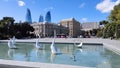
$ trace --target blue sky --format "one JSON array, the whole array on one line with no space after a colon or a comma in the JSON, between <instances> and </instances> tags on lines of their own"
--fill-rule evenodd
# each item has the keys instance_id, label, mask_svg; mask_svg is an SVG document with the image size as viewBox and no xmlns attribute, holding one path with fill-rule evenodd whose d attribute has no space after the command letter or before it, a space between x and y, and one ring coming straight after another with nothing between
<instances>
[{"instance_id":1,"label":"blue sky","mask_svg":"<svg viewBox=\"0 0 120 68\"><path fill-rule=\"evenodd\" d=\"M71 18L73 17L77 20L81 22L98 22L102 20L106 20L110 13L110 12L113 8L113 7L119 3L120 3L120 0L0 0L0 9L1 7L0 14L0 19L1 19L6 16L14 17L16 21L17 22L21 21L25 21L26 14L26 10L28 7L31 11L32 19L32 21L38 22L38 20L41 13L44 17L46 13L46 12L50 10L51 12L52 22L58 23L59 22L61 21L59 20Z\"/></svg>"}]
</instances>

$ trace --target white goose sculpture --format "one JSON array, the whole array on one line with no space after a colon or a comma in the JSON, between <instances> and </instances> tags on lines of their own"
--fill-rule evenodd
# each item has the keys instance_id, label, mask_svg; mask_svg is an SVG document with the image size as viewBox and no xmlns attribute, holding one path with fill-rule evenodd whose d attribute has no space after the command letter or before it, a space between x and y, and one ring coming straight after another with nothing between
<instances>
[{"instance_id":1,"label":"white goose sculpture","mask_svg":"<svg viewBox=\"0 0 120 68\"><path fill-rule=\"evenodd\" d=\"M50 48L51 48L52 55L53 54L57 54L58 52L57 53L58 50L56 46L55 45L55 37L52 43Z\"/></svg>"},{"instance_id":2,"label":"white goose sculpture","mask_svg":"<svg viewBox=\"0 0 120 68\"><path fill-rule=\"evenodd\" d=\"M60 53L58 49L55 45L56 32L54 30L54 38L52 43L50 47L51 49L52 54L60 54Z\"/></svg>"},{"instance_id":3,"label":"white goose sculpture","mask_svg":"<svg viewBox=\"0 0 120 68\"><path fill-rule=\"evenodd\" d=\"M11 49L16 49L17 48L12 41L12 40L11 38L8 42L8 47Z\"/></svg>"},{"instance_id":4,"label":"white goose sculpture","mask_svg":"<svg viewBox=\"0 0 120 68\"><path fill-rule=\"evenodd\" d=\"M78 48L82 48L83 43L82 42L78 45L77 46Z\"/></svg>"},{"instance_id":5,"label":"white goose sculpture","mask_svg":"<svg viewBox=\"0 0 120 68\"><path fill-rule=\"evenodd\" d=\"M15 36L13 36L12 41L13 44L17 43L15 41Z\"/></svg>"},{"instance_id":6,"label":"white goose sculpture","mask_svg":"<svg viewBox=\"0 0 120 68\"><path fill-rule=\"evenodd\" d=\"M74 45L79 48L82 48L83 43L81 42L80 44L76 45L75 39L74 41Z\"/></svg>"},{"instance_id":7,"label":"white goose sculpture","mask_svg":"<svg viewBox=\"0 0 120 68\"><path fill-rule=\"evenodd\" d=\"M35 45L37 49L43 49L42 43L41 45L39 42L40 36L38 34L39 37L36 42L36 45Z\"/></svg>"}]
</instances>

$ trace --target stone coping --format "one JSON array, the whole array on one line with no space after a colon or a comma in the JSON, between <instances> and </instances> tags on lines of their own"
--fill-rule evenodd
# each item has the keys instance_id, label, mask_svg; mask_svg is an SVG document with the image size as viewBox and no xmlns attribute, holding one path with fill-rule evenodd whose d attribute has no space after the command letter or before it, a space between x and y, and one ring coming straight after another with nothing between
<instances>
[{"instance_id":1,"label":"stone coping","mask_svg":"<svg viewBox=\"0 0 120 68\"><path fill-rule=\"evenodd\" d=\"M21 67L26 68L93 68L95 67L91 67L77 66L67 65L57 64L43 63L38 62L40 63L37 62L33 62L21 61L5 60L4 60L0 59L0 64L3 65L7 66L11 66L11 68L13 67L14 68L18 67L19 68ZM0 65L0 67L1 67L1 66Z\"/></svg>"}]
</instances>

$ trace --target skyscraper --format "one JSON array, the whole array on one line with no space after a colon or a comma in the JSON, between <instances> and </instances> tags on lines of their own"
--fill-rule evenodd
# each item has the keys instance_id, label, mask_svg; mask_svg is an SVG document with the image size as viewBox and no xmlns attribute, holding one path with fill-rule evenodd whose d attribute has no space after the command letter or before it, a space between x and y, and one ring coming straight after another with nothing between
<instances>
[{"instance_id":1,"label":"skyscraper","mask_svg":"<svg viewBox=\"0 0 120 68\"><path fill-rule=\"evenodd\" d=\"M51 22L51 14L49 10L46 14L45 19L46 22Z\"/></svg>"},{"instance_id":2,"label":"skyscraper","mask_svg":"<svg viewBox=\"0 0 120 68\"><path fill-rule=\"evenodd\" d=\"M43 16L41 14L39 17L39 22L44 22Z\"/></svg>"},{"instance_id":3,"label":"skyscraper","mask_svg":"<svg viewBox=\"0 0 120 68\"><path fill-rule=\"evenodd\" d=\"M30 9L27 8L26 18L26 22L30 23L31 25L32 21Z\"/></svg>"}]
</instances>

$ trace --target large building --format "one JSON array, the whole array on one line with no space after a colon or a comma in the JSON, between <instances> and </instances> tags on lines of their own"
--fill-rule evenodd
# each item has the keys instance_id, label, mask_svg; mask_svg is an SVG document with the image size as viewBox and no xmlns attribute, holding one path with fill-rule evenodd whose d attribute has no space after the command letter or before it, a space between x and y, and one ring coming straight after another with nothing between
<instances>
[{"instance_id":1,"label":"large building","mask_svg":"<svg viewBox=\"0 0 120 68\"><path fill-rule=\"evenodd\" d=\"M39 16L39 21L37 22L44 22L44 19L42 15Z\"/></svg>"},{"instance_id":2,"label":"large building","mask_svg":"<svg viewBox=\"0 0 120 68\"><path fill-rule=\"evenodd\" d=\"M71 19L65 19L60 22L61 25L68 28L69 32L69 34L68 32L69 37L78 37L80 34L80 23L73 18L69 18Z\"/></svg>"},{"instance_id":3,"label":"large building","mask_svg":"<svg viewBox=\"0 0 120 68\"><path fill-rule=\"evenodd\" d=\"M32 21L30 9L27 8L26 18L26 22L30 23L31 25Z\"/></svg>"},{"instance_id":4,"label":"large building","mask_svg":"<svg viewBox=\"0 0 120 68\"><path fill-rule=\"evenodd\" d=\"M50 11L48 11L45 16L45 20L41 14L39 17L39 21L37 22L46 22L51 23L51 15ZM29 8L27 8L26 16L26 20L24 20L30 24L32 24L32 20L31 13Z\"/></svg>"},{"instance_id":5,"label":"large building","mask_svg":"<svg viewBox=\"0 0 120 68\"><path fill-rule=\"evenodd\" d=\"M98 29L99 27L99 23L95 22L85 22L87 23L82 23L82 30L87 31L95 29Z\"/></svg>"},{"instance_id":6,"label":"large building","mask_svg":"<svg viewBox=\"0 0 120 68\"><path fill-rule=\"evenodd\" d=\"M51 14L49 10L46 14L45 18L45 22L46 22L50 23L51 21Z\"/></svg>"},{"instance_id":7,"label":"large building","mask_svg":"<svg viewBox=\"0 0 120 68\"><path fill-rule=\"evenodd\" d=\"M59 35L63 35L61 34L66 35L68 34L68 29L67 28L57 24L45 22L41 22L39 23L32 23L31 26L33 26L34 30L35 28L34 34L37 36L39 34L43 37L53 37L54 35L54 30L56 30L56 34Z\"/></svg>"}]
</instances>

